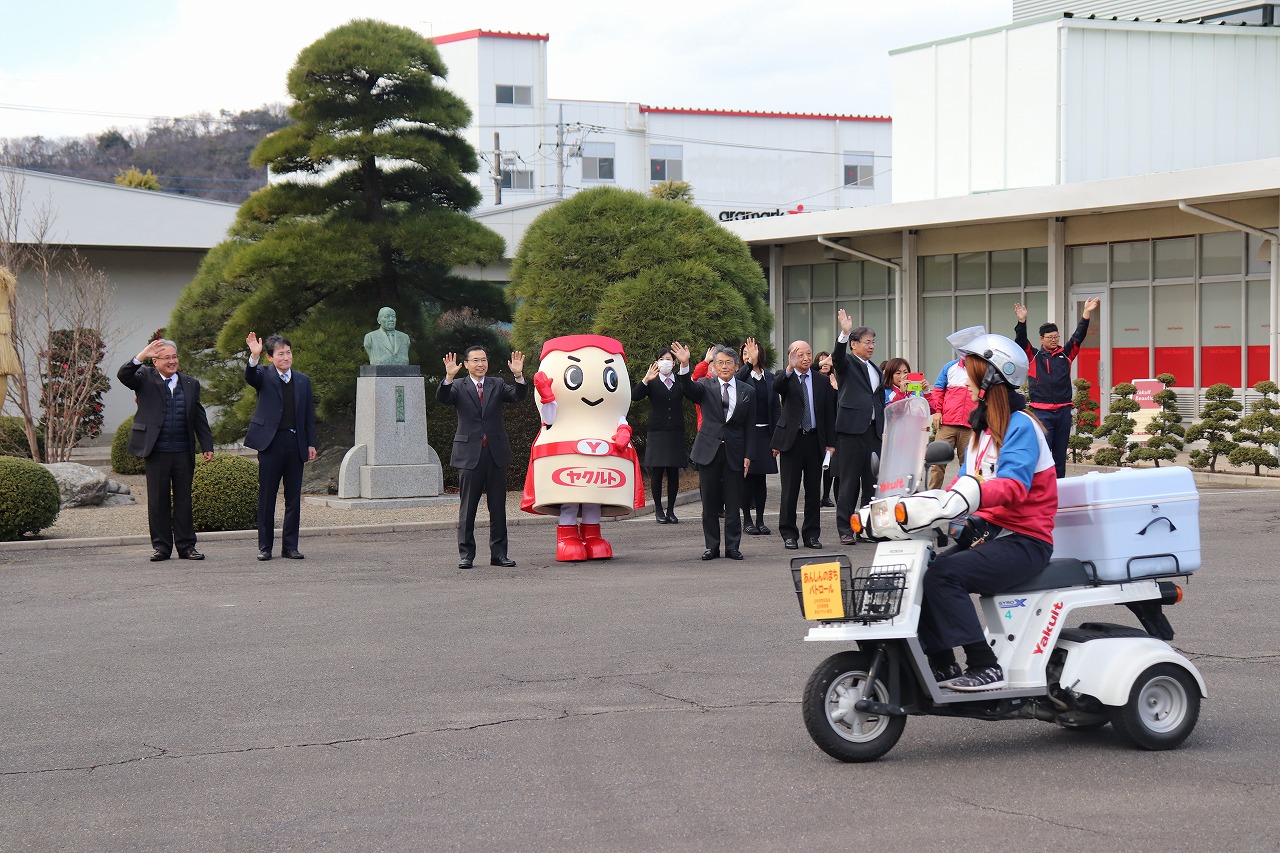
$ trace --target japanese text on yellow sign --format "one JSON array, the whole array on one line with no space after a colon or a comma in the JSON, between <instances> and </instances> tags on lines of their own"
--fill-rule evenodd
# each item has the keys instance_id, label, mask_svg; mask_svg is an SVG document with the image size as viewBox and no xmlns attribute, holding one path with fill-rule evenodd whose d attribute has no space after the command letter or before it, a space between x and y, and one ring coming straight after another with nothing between
<instances>
[{"instance_id":1,"label":"japanese text on yellow sign","mask_svg":"<svg viewBox=\"0 0 1280 853\"><path fill-rule=\"evenodd\" d=\"M836 562L806 565L801 570L801 585L805 616L806 620L820 620L841 619L845 616L840 580L840 564Z\"/></svg>"}]
</instances>

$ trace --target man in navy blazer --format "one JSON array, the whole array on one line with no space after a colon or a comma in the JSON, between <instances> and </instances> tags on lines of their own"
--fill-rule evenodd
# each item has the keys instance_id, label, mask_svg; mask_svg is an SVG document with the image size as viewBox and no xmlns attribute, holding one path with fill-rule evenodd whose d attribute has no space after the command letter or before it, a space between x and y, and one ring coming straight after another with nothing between
<instances>
[{"instance_id":1,"label":"man in navy blazer","mask_svg":"<svg viewBox=\"0 0 1280 853\"><path fill-rule=\"evenodd\" d=\"M128 441L128 453L145 459L149 530L153 548L152 561L168 560L175 548L181 559L202 560L204 555L197 551L192 512L192 486L196 443L200 445L206 462L213 457L213 441L205 410L199 401L200 383L192 377L179 371L176 343L159 338L150 343L132 360L121 366L117 375L118 381L135 392L138 408ZM143 364L149 358L153 365Z\"/></svg>"},{"instance_id":2,"label":"man in navy blazer","mask_svg":"<svg viewBox=\"0 0 1280 853\"><path fill-rule=\"evenodd\" d=\"M782 402L782 412L775 429L771 446L778 454L781 479L781 497L779 525L785 549L796 550L801 536L806 547L820 549L822 465L825 454L835 451L835 394L826 376L813 369L813 353L807 341L797 340L789 347L787 371L775 375L773 387ZM803 527L796 526L799 493L802 485L805 491Z\"/></svg>"},{"instance_id":3,"label":"man in navy blazer","mask_svg":"<svg viewBox=\"0 0 1280 853\"><path fill-rule=\"evenodd\" d=\"M245 341L251 354L244 373L245 382L257 389L258 401L245 438L245 445L259 451L259 491L257 515L259 561L267 561L272 557L276 500L281 481L284 485L285 509L282 539L282 557L301 560L304 555L299 552L300 503L303 465L316 457L316 427L312 385L308 376L292 369L293 356L290 342L282 336L272 335L263 342L251 331ZM259 364L264 348L272 364Z\"/></svg>"},{"instance_id":4,"label":"man in navy blazer","mask_svg":"<svg viewBox=\"0 0 1280 853\"><path fill-rule=\"evenodd\" d=\"M874 497L874 479L871 469L871 453L880 451L884 425L884 399L882 374L873 361L875 346L875 331L867 326L854 327L852 319L843 309L839 309L837 318L840 331L831 356L839 383L838 402L835 420L838 474L841 482L837 505L837 526L842 544L855 544L856 538L849 523L853 512Z\"/></svg>"},{"instance_id":5,"label":"man in navy blazer","mask_svg":"<svg viewBox=\"0 0 1280 853\"><path fill-rule=\"evenodd\" d=\"M523 401L529 392L523 376L523 353L514 351L508 363L515 382L510 384L495 376L488 376L488 354L482 346L471 346L464 353L461 363L453 352L444 355L445 378L437 390L437 401L457 408L458 422L449 462L459 472L460 496L458 529L459 569L473 569L476 552L474 528L480 498L486 495L490 524L490 565L513 568L517 563L509 558L506 522L506 472L512 458L509 441L502 418L504 404ZM468 373L465 379L454 381L464 364Z\"/></svg>"},{"instance_id":6,"label":"man in navy blazer","mask_svg":"<svg viewBox=\"0 0 1280 853\"><path fill-rule=\"evenodd\" d=\"M702 420L689 457L698 464L705 549L702 560L719 558L721 537L719 511L724 508L724 556L736 560L743 560L740 547L742 529L741 510L744 482L751 463L745 456L747 429L753 421L754 403L752 386L735 378L738 367L737 355L734 350L719 346L712 359L712 374L694 382L689 371L690 349L675 341L671 348L680 365L678 378L685 396L701 406Z\"/></svg>"}]
</instances>

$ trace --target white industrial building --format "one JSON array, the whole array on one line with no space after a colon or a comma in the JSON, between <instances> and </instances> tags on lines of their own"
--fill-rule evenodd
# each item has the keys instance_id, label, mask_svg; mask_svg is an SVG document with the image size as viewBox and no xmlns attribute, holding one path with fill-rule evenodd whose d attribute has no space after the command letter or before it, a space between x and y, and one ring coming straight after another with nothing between
<instances>
[{"instance_id":1,"label":"white industrial building","mask_svg":"<svg viewBox=\"0 0 1280 853\"><path fill-rule=\"evenodd\" d=\"M474 115L466 137L487 162L476 179L485 196L477 216L484 222L497 208L515 205L536 214L541 205L586 188L605 185L644 192L661 180L681 180L692 184L695 203L722 221L889 203L892 197L891 125L889 117L756 112L648 106L644 104L550 98L547 71L548 35L474 30L432 38L448 68L447 87L464 99Z\"/></svg>"},{"instance_id":2,"label":"white industrial building","mask_svg":"<svg viewBox=\"0 0 1280 853\"><path fill-rule=\"evenodd\" d=\"M841 307L879 331L881 357L900 355L932 377L949 356L946 333L974 323L1011 335L1015 301L1030 306L1029 327L1051 319L1069 336L1087 296L1103 297L1077 370L1107 402L1107 390L1122 381L1173 373L1189 414L1202 389L1221 381L1239 389L1280 376L1276 231L1280 210L1280 27L1259 24L1114 20L1057 14L1016 20L1007 26L894 51L894 203L776 220L725 223L748 242L770 273L777 342L807 338L820 350L834 340L835 312Z\"/></svg>"}]
</instances>

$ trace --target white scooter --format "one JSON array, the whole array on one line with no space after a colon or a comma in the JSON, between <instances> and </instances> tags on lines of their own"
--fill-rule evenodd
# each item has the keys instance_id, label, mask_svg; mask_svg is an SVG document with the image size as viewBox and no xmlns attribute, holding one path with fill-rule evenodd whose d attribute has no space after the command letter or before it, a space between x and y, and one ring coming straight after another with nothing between
<instances>
[{"instance_id":1,"label":"white scooter","mask_svg":"<svg viewBox=\"0 0 1280 853\"><path fill-rule=\"evenodd\" d=\"M928 508L939 505L946 492L916 492L926 465L949 461L952 449L941 441L926 447L929 413L926 401L913 397L887 406L884 451L879 466L877 498L852 519L855 528L879 542L870 566L853 566L847 554L792 559L793 582L806 618L812 621L806 641L856 643L857 651L842 651L824 660L808 679L803 696L803 719L812 738L825 753L845 762L873 761L887 753L899 741L909 715L957 716L987 720L1033 718L1074 730L1091 730L1111 723L1121 739L1140 749L1175 749L1193 732L1206 686L1195 666L1166 642L1174 636L1161 607L1181 600L1182 591L1169 577L1188 574L1198 566L1198 497L1187 517L1168 518L1167 504L1145 500L1125 501L1112 517L1136 510L1145 527L1134 531L1143 552L1121 561L1126 577L1114 582L1101 577L1093 560L1057 557L1034 579L979 600L987 637L1006 675L1006 687L980 692L956 692L935 681L917 633L922 597L922 579L953 521ZM1130 607L1143 628L1093 621L1069 629L1066 624L1076 608L1120 604ZM1194 535L1194 562L1146 539L1164 536L1165 523L1185 538ZM1113 474L1072 478L1105 485ZM1128 577L1134 572L1150 571L1154 577ZM1095 529L1088 541L1106 539Z\"/></svg>"}]
</instances>

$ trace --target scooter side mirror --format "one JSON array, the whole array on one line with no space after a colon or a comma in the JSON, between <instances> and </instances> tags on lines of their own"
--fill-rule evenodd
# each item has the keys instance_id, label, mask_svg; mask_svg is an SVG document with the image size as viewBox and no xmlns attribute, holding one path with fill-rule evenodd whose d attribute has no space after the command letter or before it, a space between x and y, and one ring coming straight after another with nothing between
<instances>
[{"instance_id":1,"label":"scooter side mirror","mask_svg":"<svg viewBox=\"0 0 1280 853\"><path fill-rule=\"evenodd\" d=\"M880 458L878 453L873 451L870 456L869 466L871 475L873 479L878 477L878 473Z\"/></svg>"},{"instance_id":2,"label":"scooter side mirror","mask_svg":"<svg viewBox=\"0 0 1280 853\"><path fill-rule=\"evenodd\" d=\"M926 465L945 465L954 459L954 448L947 441L936 440L929 443L926 449L925 458Z\"/></svg>"}]
</instances>

